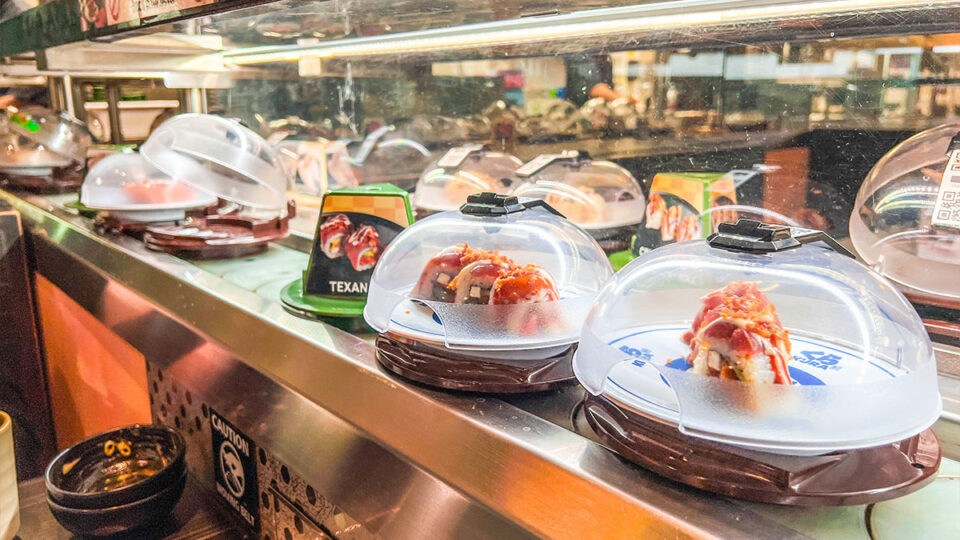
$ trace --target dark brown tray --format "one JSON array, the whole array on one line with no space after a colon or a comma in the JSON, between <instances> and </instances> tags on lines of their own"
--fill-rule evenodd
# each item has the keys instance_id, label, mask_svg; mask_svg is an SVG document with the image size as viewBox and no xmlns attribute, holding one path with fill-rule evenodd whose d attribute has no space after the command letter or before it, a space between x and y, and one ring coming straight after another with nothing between
<instances>
[{"instance_id":1,"label":"dark brown tray","mask_svg":"<svg viewBox=\"0 0 960 540\"><path fill-rule=\"evenodd\" d=\"M587 421L603 443L624 457L660 475L694 487L732 497L759 502L801 506L835 506L873 503L905 495L919 489L933 480L941 459L940 443L930 429L900 442L876 447L809 457L786 456L750 451L682 434L676 426L624 410L605 398L587 394L583 405Z\"/></svg>"},{"instance_id":2,"label":"dark brown tray","mask_svg":"<svg viewBox=\"0 0 960 540\"><path fill-rule=\"evenodd\" d=\"M519 393L549 390L573 380L572 359L576 344L559 354L548 358L510 365L458 354L454 352L382 333L377 339L377 359L384 368L402 377L431 386L454 390L487 393Z\"/></svg>"},{"instance_id":3,"label":"dark brown tray","mask_svg":"<svg viewBox=\"0 0 960 540\"><path fill-rule=\"evenodd\" d=\"M267 220L248 217L236 214L222 214L193 217L182 224L166 226L153 226L145 228L144 241L147 247L153 250L172 253L189 258L212 259L241 257L264 251L269 243L286 237L289 233L289 219L295 215L295 209L291 201L286 216Z\"/></svg>"},{"instance_id":4,"label":"dark brown tray","mask_svg":"<svg viewBox=\"0 0 960 540\"><path fill-rule=\"evenodd\" d=\"M81 170L77 168L55 168L52 175L36 176L32 175L0 174L0 185L23 189L38 194L58 194L78 191L83 181L83 175Z\"/></svg>"}]
</instances>

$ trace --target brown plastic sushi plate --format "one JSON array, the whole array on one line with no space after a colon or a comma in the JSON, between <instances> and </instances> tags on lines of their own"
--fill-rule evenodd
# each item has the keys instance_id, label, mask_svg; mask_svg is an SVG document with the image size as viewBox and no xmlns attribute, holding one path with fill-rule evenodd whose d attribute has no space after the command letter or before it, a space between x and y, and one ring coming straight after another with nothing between
<instances>
[{"instance_id":1,"label":"brown plastic sushi plate","mask_svg":"<svg viewBox=\"0 0 960 540\"><path fill-rule=\"evenodd\" d=\"M194 218L181 225L153 227L146 228L144 235L145 244L149 249L175 254L189 258L204 259L216 259L242 257L258 253L266 249L269 243L286 237L289 233L289 220L295 213L292 202L286 216L269 219L259 219L235 214L206 216Z\"/></svg>"},{"instance_id":2,"label":"brown plastic sushi plate","mask_svg":"<svg viewBox=\"0 0 960 540\"><path fill-rule=\"evenodd\" d=\"M387 334L381 334L376 341L378 360L383 367L400 376L422 384L453 390L486 393L519 393L549 390L573 380L572 359L576 344L559 354L538 360L532 360L507 364L503 362L479 359L475 357L462 355L450 350Z\"/></svg>"},{"instance_id":3,"label":"brown plastic sushi plate","mask_svg":"<svg viewBox=\"0 0 960 540\"><path fill-rule=\"evenodd\" d=\"M29 191L33 193L49 195L78 191L83 181L83 175L81 170L76 168L55 168L52 175L34 175L0 174L0 184Z\"/></svg>"},{"instance_id":4,"label":"brown plastic sushi plate","mask_svg":"<svg viewBox=\"0 0 960 540\"><path fill-rule=\"evenodd\" d=\"M623 409L604 397L587 394L584 405L587 421L604 444L629 460L660 475L694 487L728 496L752 501L797 506L841 506L873 503L906 495L932 482L940 465L941 447L932 430L928 429L915 436L893 444L810 457L787 456L750 451L686 435L680 432L676 426Z\"/></svg>"}]
</instances>

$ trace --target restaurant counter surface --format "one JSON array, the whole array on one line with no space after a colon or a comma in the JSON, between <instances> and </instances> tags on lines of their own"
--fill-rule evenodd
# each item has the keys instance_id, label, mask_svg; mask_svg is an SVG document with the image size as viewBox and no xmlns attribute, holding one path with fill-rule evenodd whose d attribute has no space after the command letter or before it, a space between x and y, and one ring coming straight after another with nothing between
<instances>
[{"instance_id":1,"label":"restaurant counter surface","mask_svg":"<svg viewBox=\"0 0 960 540\"><path fill-rule=\"evenodd\" d=\"M516 530L546 536L568 535L574 530L672 532L678 536L703 537L717 536L878 538L904 536L939 538L960 537L960 523L954 514L960 506L960 464L945 457L937 481L909 496L873 505L833 508L799 508L749 503L705 493L658 477L623 460L597 443L578 408L584 390L573 384L552 393L498 398L434 391L393 378L375 364L371 335L352 336L323 324L297 319L283 310L277 297L280 289L304 270L309 255L276 244L260 255L229 261L191 262L147 251L131 237L112 235L104 238L92 231L91 222L62 208L73 196L43 198L0 192L0 196L22 211L26 227L113 278L237 351L245 345L239 334L256 334L280 340L238 356L247 364L284 384L290 390L356 426L364 435L489 510L518 525ZM960 394L956 378L941 376L946 411L939 434L957 433L953 405ZM384 424L383 417L398 417L385 408L391 405L420 411L429 422L406 422L405 430ZM219 324L202 309L211 304L223 321L228 310L247 314L239 320L259 327L236 332L235 325ZM323 391L322 377L346 377L335 365L345 363L358 378L340 381L350 392ZM525 492L513 490L502 481L489 483L469 470L486 470ZM279 438L271 449L291 460L299 449L286 447ZM956 440L943 440L946 456L955 458ZM165 296L162 282L174 283L178 294ZM288 351L316 351L288 362ZM291 339L313 348L290 347ZM357 408L356 395L364 395L363 408ZM298 470L308 481L314 471ZM126 271L124 264L138 267ZM570 511L579 505L583 512Z\"/></svg>"}]
</instances>

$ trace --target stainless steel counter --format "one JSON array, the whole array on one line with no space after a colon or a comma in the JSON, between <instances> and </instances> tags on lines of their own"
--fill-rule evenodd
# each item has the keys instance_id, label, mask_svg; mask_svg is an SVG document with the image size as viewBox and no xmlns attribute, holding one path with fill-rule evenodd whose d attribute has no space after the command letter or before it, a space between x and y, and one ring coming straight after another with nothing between
<instances>
[{"instance_id":1,"label":"stainless steel counter","mask_svg":"<svg viewBox=\"0 0 960 540\"><path fill-rule=\"evenodd\" d=\"M148 357L148 361L216 397L218 409L369 531L391 538L456 536L471 537L637 537L649 535L677 537L793 537L819 534L831 515L853 516L843 525L865 536L867 508L787 509L739 502L681 486L634 467L595 442L577 413L582 390L574 384L557 392L502 399L434 391L396 379L378 367L370 340L285 313L274 293L304 266L306 255L276 245L263 255L230 262L194 263L147 250L132 236L96 234L88 221L61 208L58 199L0 193L21 213L33 239L40 272L140 351L159 340L176 340L179 331L200 337L215 353ZM123 324L105 306L111 294L150 312Z\"/></svg>"}]
</instances>

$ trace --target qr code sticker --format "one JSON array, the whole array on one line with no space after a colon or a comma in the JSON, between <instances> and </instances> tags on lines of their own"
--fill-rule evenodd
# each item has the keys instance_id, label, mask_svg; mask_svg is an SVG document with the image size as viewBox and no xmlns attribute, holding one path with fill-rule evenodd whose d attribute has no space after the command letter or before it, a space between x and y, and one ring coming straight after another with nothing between
<instances>
[{"instance_id":1,"label":"qr code sticker","mask_svg":"<svg viewBox=\"0 0 960 540\"><path fill-rule=\"evenodd\" d=\"M955 228L960 229L960 192L943 190L940 194L939 199L936 205L933 218L933 224L939 226Z\"/></svg>"}]
</instances>

